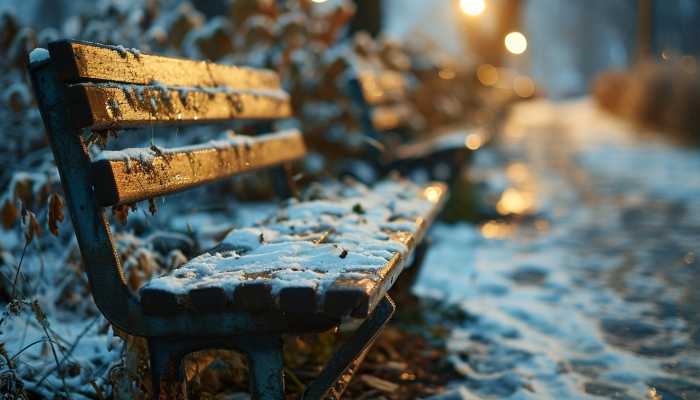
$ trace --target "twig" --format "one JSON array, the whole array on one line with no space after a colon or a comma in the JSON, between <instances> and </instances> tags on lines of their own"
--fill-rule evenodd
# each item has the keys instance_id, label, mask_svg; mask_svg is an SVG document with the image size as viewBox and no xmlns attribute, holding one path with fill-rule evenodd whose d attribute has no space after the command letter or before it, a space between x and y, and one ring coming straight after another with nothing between
<instances>
[{"instance_id":1,"label":"twig","mask_svg":"<svg viewBox=\"0 0 700 400\"><path fill-rule=\"evenodd\" d=\"M89 383L95 391L95 395L96 394L99 400L105 400L106 398L100 387L97 384L94 379L90 380Z\"/></svg>"},{"instance_id":2,"label":"twig","mask_svg":"<svg viewBox=\"0 0 700 400\"><path fill-rule=\"evenodd\" d=\"M37 344L47 341L51 341L52 340L44 337L42 338L37 340L27 345L20 350L14 355L11 357L9 361L13 361L20 355L25 351Z\"/></svg>"},{"instance_id":3,"label":"twig","mask_svg":"<svg viewBox=\"0 0 700 400\"><path fill-rule=\"evenodd\" d=\"M48 325L49 324L46 315L41 308L37 300L33 300L32 307L35 317L39 323L45 334L48 340L57 369L61 366L60 365L54 344L53 340L51 340L51 336L49 332ZM68 395L68 392L65 380L65 377L61 376L61 380L63 385L63 389L66 395Z\"/></svg>"},{"instance_id":4,"label":"twig","mask_svg":"<svg viewBox=\"0 0 700 400\"><path fill-rule=\"evenodd\" d=\"M292 370L288 368L284 368L285 372L285 376L291 380L293 384L295 384L300 390L303 393L305 389L305 386L296 375L292 371Z\"/></svg>"},{"instance_id":5,"label":"twig","mask_svg":"<svg viewBox=\"0 0 700 400\"><path fill-rule=\"evenodd\" d=\"M69 349L65 352L62 360L52 369L46 373L42 377L37 383L36 385L39 386L52 374L60 368L66 360L70 357L77 346L79 342L89 331L95 323L99 320L100 316L97 316L84 328L71 345Z\"/></svg>"},{"instance_id":6,"label":"twig","mask_svg":"<svg viewBox=\"0 0 700 400\"><path fill-rule=\"evenodd\" d=\"M36 248L39 256L40 266L40 277L42 282L45 282L45 263L43 249L42 245L40 244L39 240L36 240L35 245ZM40 283L37 283L37 288L39 284Z\"/></svg>"},{"instance_id":7,"label":"twig","mask_svg":"<svg viewBox=\"0 0 700 400\"><path fill-rule=\"evenodd\" d=\"M15 276L13 280L12 298L15 298L16 294L16 287L19 275L20 275L21 268L26 251L28 246L30 242L26 240L21 256L20 261L17 267Z\"/></svg>"}]
</instances>

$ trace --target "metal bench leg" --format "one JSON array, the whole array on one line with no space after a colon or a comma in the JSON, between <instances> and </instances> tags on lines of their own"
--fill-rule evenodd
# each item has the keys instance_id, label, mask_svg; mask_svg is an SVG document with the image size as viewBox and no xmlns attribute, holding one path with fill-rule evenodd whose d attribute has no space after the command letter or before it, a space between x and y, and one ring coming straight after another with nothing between
<instances>
[{"instance_id":1,"label":"metal bench leg","mask_svg":"<svg viewBox=\"0 0 700 400\"><path fill-rule=\"evenodd\" d=\"M253 399L258 400L280 400L284 399L284 388L282 339L278 336L267 338L258 338L252 343L246 346L246 351L249 362L249 371L250 391Z\"/></svg>"},{"instance_id":2,"label":"metal bench leg","mask_svg":"<svg viewBox=\"0 0 700 400\"><path fill-rule=\"evenodd\" d=\"M395 305L389 296L385 295L373 312L361 325L348 341L346 341L332 357L317 378L306 389L303 398L305 400L313 400L330 398L339 399L353 375L359 366L367 352L395 311Z\"/></svg>"},{"instance_id":3,"label":"metal bench leg","mask_svg":"<svg viewBox=\"0 0 700 400\"><path fill-rule=\"evenodd\" d=\"M187 399L186 384L184 377L183 358L187 352L184 348L185 343L176 340L165 338L149 338L148 342L152 382L153 399L158 400L163 399L172 400Z\"/></svg>"},{"instance_id":4,"label":"metal bench leg","mask_svg":"<svg viewBox=\"0 0 700 400\"><path fill-rule=\"evenodd\" d=\"M421 243L415 249L412 263L404 269L404 270L399 276L390 291L391 296L400 304L414 304L416 299L411 290L418 278L429 248L432 243L430 237L425 237Z\"/></svg>"}]
</instances>

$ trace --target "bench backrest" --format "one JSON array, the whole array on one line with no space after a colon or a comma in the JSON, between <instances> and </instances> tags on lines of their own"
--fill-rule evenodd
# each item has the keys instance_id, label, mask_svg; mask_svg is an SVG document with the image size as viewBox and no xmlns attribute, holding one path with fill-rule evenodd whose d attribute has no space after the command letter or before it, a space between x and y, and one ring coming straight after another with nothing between
<instances>
[{"instance_id":1,"label":"bench backrest","mask_svg":"<svg viewBox=\"0 0 700 400\"><path fill-rule=\"evenodd\" d=\"M374 68L364 68L357 71L350 80L350 89L352 95L359 107L361 114L363 130L376 140L382 141L381 133L395 130L405 126L411 115L411 109L408 99L408 85L405 76L398 72L386 69L378 70Z\"/></svg>"},{"instance_id":2,"label":"bench backrest","mask_svg":"<svg viewBox=\"0 0 700 400\"><path fill-rule=\"evenodd\" d=\"M37 48L30 56L30 72L37 99L67 199L67 203L97 305L113 324L133 334L149 335L158 330L158 322L143 315L139 302L127 287L103 207L129 203L184 190L245 171L284 164L303 157L306 151L302 135L297 131L288 131L253 137L235 137L172 150L153 148L104 153L99 159L91 160L81 133L83 129L108 130L146 126L203 123L238 119L271 120L288 117L291 113L289 97L282 89L278 75L272 71L228 66L205 62L142 54L136 50L76 41L57 41L49 44L48 52Z\"/></svg>"},{"instance_id":3,"label":"bench backrest","mask_svg":"<svg viewBox=\"0 0 700 400\"><path fill-rule=\"evenodd\" d=\"M65 83L70 115L75 127L97 130L129 128L159 124L187 124L213 122L237 119L277 119L291 116L289 97L281 88L279 76L273 71L228 66L199 61L153 56L117 47L70 41L61 41L49 44L49 51L59 79ZM258 140L235 140L210 142L197 146L153 154L153 150L145 149L139 154L117 154L91 162L98 203L103 206L125 204L186 189L248 170L271 166L303 157L305 149L301 133L288 132L284 134L268 135Z\"/></svg>"}]
</instances>

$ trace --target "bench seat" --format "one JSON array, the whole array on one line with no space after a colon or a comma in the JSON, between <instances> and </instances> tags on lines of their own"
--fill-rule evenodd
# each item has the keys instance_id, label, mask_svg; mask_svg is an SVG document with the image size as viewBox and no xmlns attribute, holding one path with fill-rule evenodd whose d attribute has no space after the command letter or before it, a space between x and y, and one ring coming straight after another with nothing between
<instances>
[{"instance_id":1,"label":"bench seat","mask_svg":"<svg viewBox=\"0 0 700 400\"><path fill-rule=\"evenodd\" d=\"M230 232L219 246L195 258L164 276L151 280L140 291L144 312L165 316L187 311L203 313L224 311L251 312L276 311L311 314L320 313L335 317L367 317L400 273L415 244L419 242L445 200L446 189L441 183L419 186L404 180L387 179L370 188L356 182L330 183L308 187L300 201L290 200L273 215L251 227L236 229Z\"/></svg>"}]
</instances>

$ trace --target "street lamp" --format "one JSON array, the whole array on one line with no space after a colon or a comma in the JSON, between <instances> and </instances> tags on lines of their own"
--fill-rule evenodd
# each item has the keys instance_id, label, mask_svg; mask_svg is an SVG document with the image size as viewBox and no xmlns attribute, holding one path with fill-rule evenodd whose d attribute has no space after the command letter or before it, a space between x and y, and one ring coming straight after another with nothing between
<instances>
[{"instance_id":1,"label":"street lamp","mask_svg":"<svg viewBox=\"0 0 700 400\"><path fill-rule=\"evenodd\" d=\"M459 4L462 11L466 14L470 16L477 16L483 13L486 7L485 0L460 0Z\"/></svg>"},{"instance_id":2,"label":"street lamp","mask_svg":"<svg viewBox=\"0 0 700 400\"><path fill-rule=\"evenodd\" d=\"M526 37L520 32L515 31L509 33L505 36L504 43L507 50L511 53L517 55L524 53L526 50L528 45Z\"/></svg>"}]
</instances>

